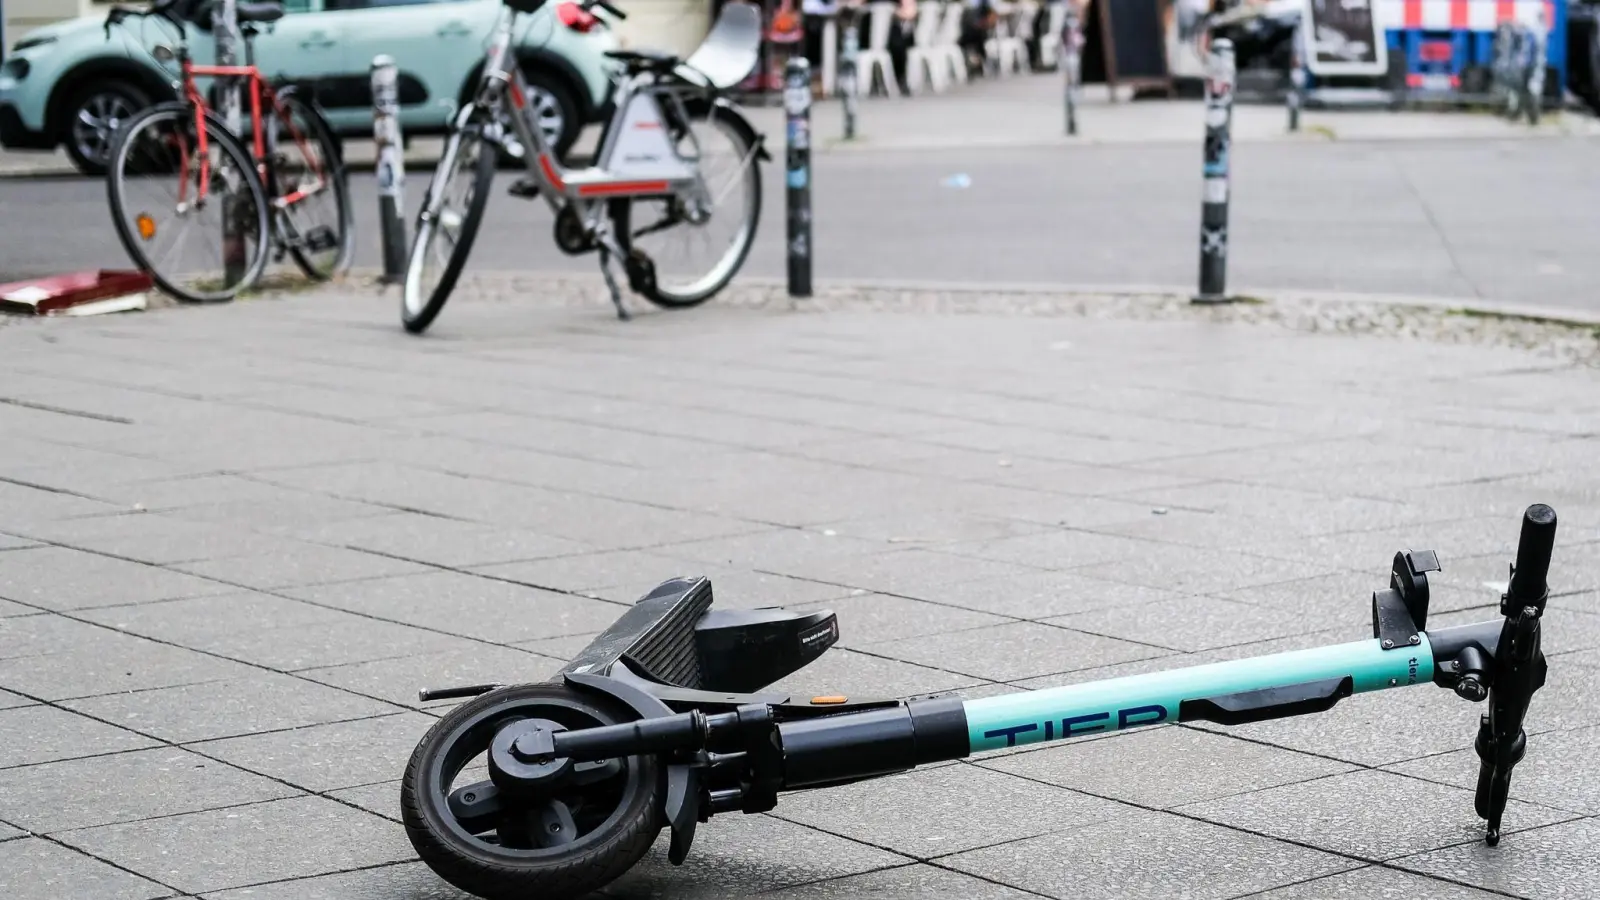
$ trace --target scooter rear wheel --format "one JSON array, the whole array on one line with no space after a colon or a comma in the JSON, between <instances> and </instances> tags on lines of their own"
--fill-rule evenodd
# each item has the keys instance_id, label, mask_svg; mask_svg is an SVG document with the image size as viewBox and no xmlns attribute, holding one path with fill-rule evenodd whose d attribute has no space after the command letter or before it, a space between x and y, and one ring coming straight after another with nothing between
<instances>
[{"instance_id":1,"label":"scooter rear wheel","mask_svg":"<svg viewBox=\"0 0 1600 900\"><path fill-rule=\"evenodd\" d=\"M501 688L468 701L441 718L415 747L402 782L402 818L413 847L434 872L456 887L482 897L553 900L582 897L620 877L648 851L663 825L659 763L651 756L631 757L592 768L591 774L536 797L518 800L502 799L502 811L494 817L465 820L452 810L451 793L470 798L466 785L454 785L456 777L484 758L498 731L522 719L545 719L575 729L615 724L637 718L625 708L554 682ZM558 821L574 825L553 837L539 823ZM490 781L471 786L493 790Z\"/></svg>"}]
</instances>

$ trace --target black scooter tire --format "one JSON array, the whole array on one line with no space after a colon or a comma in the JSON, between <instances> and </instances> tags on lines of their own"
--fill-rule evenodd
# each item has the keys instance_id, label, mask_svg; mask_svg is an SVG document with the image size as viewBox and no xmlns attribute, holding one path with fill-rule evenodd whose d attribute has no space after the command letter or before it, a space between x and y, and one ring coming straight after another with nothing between
<instances>
[{"instance_id":1,"label":"black scooter tire","mask_svg":"<svg viewBox=\"0 0 1600 900\"><path fill-rule=\"evenodd\" d=\"M596 891L627 872L648 852L665 823L662 813L663 778L655 756L630 756L627 764L635 768L637 789L628 791L609 830L585 835L576 843L584 845L568 854L545 859L518 859L486 843L462 837L440 819L437 804L423 801L430 784L429 768L447 751L455 732L489 709L508 704L535 706L543 701L578 710L604 724L614 724L638 718L629 709L587 694L579 694L559 683L540 683L501 688L461 704L434 724L415 748L406 769L401 788L401 814L408 837L421 859L441 878L460 889L489 900L575 900Z\"/></svg>"}]
</instances>

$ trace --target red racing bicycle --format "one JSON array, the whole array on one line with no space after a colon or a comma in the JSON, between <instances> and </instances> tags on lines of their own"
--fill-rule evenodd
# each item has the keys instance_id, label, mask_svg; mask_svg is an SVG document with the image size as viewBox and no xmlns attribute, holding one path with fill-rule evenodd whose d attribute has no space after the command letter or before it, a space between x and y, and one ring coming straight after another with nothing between
<instances>
[{"instance_id":1,"label":"red racing bicycle","mask_svg":"<svg viewBox=\"0 0 1600 900\"><path fill-rule=\"evenodd\" d=\"M164 290L185 301L200 302L229 300L261 278L271 248L274 262L290 256L307 277L323 282L347 270L353 254L352 227L347 179L335 139L321 111L289 86L275 86L262 76L254 61L253 40L259 28L283 17L280 3L237 1L234 22L214 21L213 28L231 28L244 39L245 65L194 65L187 47L186 13L179 9L180 0L160 0L148 9L113 8L106 19L106 31L130 18L161 19L178 28L176 47L158 44L149 52L160 64L179 63L181 99L148 107L124 122L113 139L107 173L110 205L118 235L134 262ZM230 130L196 84L196 78L241 79L251 146ZM212 4L205 3L187 16L202 22Z\"/></svg>"}]
</instances>

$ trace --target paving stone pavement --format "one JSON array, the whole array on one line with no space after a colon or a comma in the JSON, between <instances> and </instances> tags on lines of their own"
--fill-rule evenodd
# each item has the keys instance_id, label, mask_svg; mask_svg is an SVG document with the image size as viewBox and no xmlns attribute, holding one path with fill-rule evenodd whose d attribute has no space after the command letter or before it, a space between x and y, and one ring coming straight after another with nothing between
<instances>
[{"instance_id":1,"label":"paving stone pavement","mask_svg":"<svg viewBox=\"0 0 1600 900\"><path fill-rule=\"evenodd\" d=\"M712 819L683 868L667 865L665 841L604 895L615 898L1099 898L1590 898L1600 848L1600 473L1600 368L1540 348L1285 327L1248 308L1209 315L1095 315L1002 296L964 312L731 302L617 323L591 285L585 294L456 299L425 339L401 333L391 297L347 289L89 320L0 321L0 897L128 900L463 900L416 859L399 823L397 781L413 744L449 702L417 703L418 686L543 678L661 579L707 573L723 606L831 607L841 613L842 645L779 687L896 695L950 690L995 695L1367 637L1369 591L1384 586L1395 550L1437 548L1435 620L1447 625L1490 617L1526 504L1550 502L1562 517L1547 630L1549 686L1535 698L1501 847L1483 848L1472 802L1476 708L1434 688L1355 696L1326 714L1239 727L1172 725L1008 751L824 792L785 796L773 813Z\"/></svg>"}]
</instances>

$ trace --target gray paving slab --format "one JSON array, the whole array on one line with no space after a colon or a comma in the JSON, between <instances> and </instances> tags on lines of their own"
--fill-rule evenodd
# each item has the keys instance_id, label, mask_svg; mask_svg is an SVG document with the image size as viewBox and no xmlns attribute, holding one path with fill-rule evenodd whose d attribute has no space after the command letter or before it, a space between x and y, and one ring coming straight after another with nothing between
<instances>
[{"instance_id":1,"label":"gray paving slab","mask_svg":"<svg viewBox=\"0 0 1600 900\"><path fill-rule=\"evenodd\" d=\"M1041 746L977 763L987 768L1152 809L1165 809L1287 785L1295 785L1355 770L1352 765L1179 726L1158 726L1054 746ZM1151 771L1171 771L1172 778L1150 778Z\"/></svg>"},{"instance_id":2,"label":"gray paving slab","mask_svg":"<svg viewBox=\"0 0 1600 900\"><path fill-rule=\"evenodd\" d=\"M29 834L8 824L0 823L0 841L15 840L26 836Z\"/></svg>"},{"instance_id":3,"label":"gray paving slab","mask_svg":"<svg viewBox=\"0 0 1600 900\"><path fill-rule=\"evenodd\" d=\"M1324 852L1164 813L1137 811L1117 819L941 858L941 865L1049 897L1068 898L1167 898L1175 895L1196 898L1236 897L1354 868L1358 864Z\"/></svg>"},{"instance_id":4,"label":"gray paving slab","mask_svg":"<svg viewBox=\"0 0 1600 900\"><path fill-rule=\"evenodd\" d=\"M16 823L37 834L43 834L299 796L300 790L173 746L0 770L0 817Z\"/></svg>"},{"instance_id":5,"label":"gray paving slab","mask_svg":"<svg viewBox=\"0 0 1600 900\"><path fill-rule=\"evenodd\" d=\"M414 856L404 834L382 819L325 798L304 797L66 832L56 835L58 840L133 871L145 872L182 891L193 894L407 860Z\"/></svg>"},{"instance_id":6,"label":"gray paving slab","mask_svg":"<svg viewBox=\"0 0 1600 900\"><path fill-rule=\"evenodd\" d=\"M471 567L471 571L496 578L557 591L590 594L612 589L636 600L664 581L676 577L716 576L721 569L712 569L702 562L680 559L648 551L604 551L501 564Z\"/></svg>"},{"instance_id":7,"label":"gray paving slab","mask_svg":"<svg viewBox=\"0 0 1600 900\"><path fill-rule=\"evenodd\" d=\"M1011 620L1003 617L958 607L880 594L864 594L812 604L799 604L794 609L824 608L833 610L838 617L840 632L838 647L870 648L874 643L953 632L1003 623ZM950 598L950 602L959 602L959 598Z\"/></svg>"},{"instance_id":8,"label":"gray paving slab","mask_svg":"<svg viewBox=\"0 0 1600 900\"><path fill-rule=\"evenodd\" d=\"M298 586L344 582L372 578L425 573L437 570L431 567L386 556L357 550L302 543L281 553L223 558L174 564L174 569L240 587L269 590Z\"/></svg>"},{"instance_id":9,"label":"gray paving slab","mask_svg":"<svg viewBox=\"0 0 1600 900\"><path fill-rule=\"evenodd\" d=\"M0 726L6 734L27 735L27 740L0 742L0 769L127 751L154 746L159 742L127 730L55 706L32 705L0 710Z\"/></svg>"},{"instance_id":10,"label":"gray paving slab","mask_svg":"<svg viewBox=\"0 0 1600 900\"><path fill-rule=\"evenodd\" d=\"M411 512L399 512L392 514L307 526L294 532L295 536L311 541L383 554L430 565L463 568L587 552L596 549L584 543L523 530L502 528Z\"/></svg>"},{"instance_id":11,"label":"gray paving slab","mask_svg":"<svg viewBox=\"0 0 1600 900\"><path fill-rule=\"evenodd\" d=\"M810 898L858 897L865 898L959 897L965 900L1022 900L1036 895L993 882L926 864L912 864L771 891L771 896L783 900L804 900Z\"/></svg>"},{"instance_id":12,"label":"gray paving slab","mask_svg":"<svg viewBox=\"0 0 1600 900\"><path fill-rule=\"evenodd\" d=\"M933 595L927 599L998 615L1031 620L1039 620L1095 610L1130 607L1154 602L1178 600L1192 595L1157 588L1114 582L1089 574L1095 567L1084 570L1040 572L967 581Z\"/></svg>"},{"instance_id":13,"label":"gray paving slab","mask_svg":"<svg viewBox=\"0 0 1600 900\"><path fill-rule=\"evenodd\" d=\"M1044 834L1065 827L1115 820L1131 810L1126 805L1025 779L1004 772L956 764L850 785L826 792L803 792L785 800L773 814L784 819L924 859ZM983 809L1006 809L1004 818L974 818Z\"/></svg>"},{"instance_id":14,"label":"gray paving slab","mask_svg":"<svg viewBox=\"0 0 1600 900\"><path fill-rule=\"evenodd\" d=\"M189 742L375 716L395 711L391 705L287 675L261 672L249 677L177 687L67 701L63 706L172 742Z\"/></svg>"},{"instance_id":15,"label":"gray paving slab","mask_svg":"<svg viewBox=\"0 0 1600 900\"><path fill-rule=\"evenodd\" d=\"M1043 566L1031 566L958 555L954 553L916 548L896 548L847 557L837 557L793 564L776 561L761 565L761 570L852 588L922 599L936 599L970 582L1037 573Z\"/></svg>"},{"instance_id":16,"label":"gray paving slab","mask_svg":"<svg viewBox=\"0 0 1600 900\"><path fill-rule=\"evenodd\" d=\"M618 604L544 590L490 578L452 572L437 572L429 574L375 579L331 585L284 589L283 594L329 607L399 623L419 626L455 635L497 642L514 642L600 630L612 623L625 608Z\"/></svg>"},{"instance_id":17,"label":"gray paving slab","mask_svg":"<svg viewBox=\"0 0 1600 900\"><path fill-rule=\"evenodd\" d=\"M317 793L370 784L403 772L412 750L435 719L416 713L402 713L394 715L307 727L189 745L195 751Z\"/></svg>"},{"instance_id":18,"label":"gray paving slab","mask_svg":"<svg viewBox=\"0 0 1600 900\"><path fill-rule=\"evenodd\" d=\"M844 648L831 650L802 669L774 683L770 688L776 691L792 691L801 696L844 694L855 696L900 697L943 692L974 687L986 683L984 679L932 666L912 663Z\"/></svg>"},{"instance_id":19,"label":"gray paving slab","mask_svg":"<svg viewBox=\"0 0 1600 900\"><path fill-rule=\"evenodd\" d=\"M1188 597L1180 599L1127 606L1120 606L1041 620L1045 623L1087 633L1156 645L1171 650L1194 652L1256 640L1304 634L1320 630L1324 623L1311 615L1263 608L1209 597Z\"/></svg>"},{"instance_id":20,"label":"gray paving slab","mask_svg":"<svg viewBox=\"0 0 1600 900\"><path fill-rule=\"evenodd\" d=\"M401 790L400 781L396 779L377 783L329 791L324 794L329 797L398 823L402 823L401 802L400 798Z\"/></svg>"},{"instance_id":21,"label":"gray paving slab","mask_svg":"<svg viewBox=\"0 0 1600 900\"><path fill-rule=\"evenodd\" d=\"M32 699L6 691L0 689L0 709L9 709L24 706L31 705L38 702Z\"/></svg>"},{"instance_id":22,"label":"gray paving slab","mask_svg":"<svg viewBox=\"0 0 1600 900\"><path fill-rule=\"evenodd\" d=\"M1364 868L1315 879L1291 886L1275 889L1256 895L1261 900L1406 900L1423 896L1440 900L1492 900L1500 895L1391 868L1371 866Z\"/></svg>"},{"instance_id":23,"label":"gray paving slab","mask_svg":"<svg viewBox=\"0 0 1600 900\"><path fill-rule=\"evenodd\" d=\"M1398 860L1394 864L1417 872L1478 886L1496 893L1561 900L1591 897L1594 891L1593 862L1600 850L1600 820L1590 818L1531 830L1507 837L1495 848L1487 848L1480 842L1443 849Z\"/></svg>"},{"instance_id":24,"label":"gray paving slab","mask_svg":"<svg viewBox=\"0 0 1600 900\"><path fill-rule=\"evenodd\" d=\"M847 876L911 862L908 856L764 815L723 816L698 828L692 853L681 867L672 867L667 859L667 839L661 838L637 867L602 891L603 896L630 900L746 896L829 877Z\"/></svg>"},{"instance_id":25,"label":"gray paving slab","mask_svg":"<svg viewBox=\"0 0 1600 900\"><path fill-rule=\"evenodd\" d=\"M7 600L0 600L0 618L9 618L19 616L37 615L42 611L38 608L24 605Z\"/></svg>"},{"instance_id":26,"label":"gray paving slab","mask_svg":"<svg viewBox=\"0 0 1600 900\"><path fill-rule=\"evenodd\" d=\"M1373 861L1392 860L1409 854L1482 839L1483 823L1474 810L1472 791L1370 770L1335 775L1299 785L1261 789L1248 794L1185 805L1176 810L1221 824ZM1508 838L1519 831L1577 818L1573 814L1515 801L1507 807L1502 832ZM1382 825L1402 817L1412 823L1401 833L1393 833Z\"/></svg>"},{"instance_id":27,"label":"gray paving slab","mask_svg":"<svg viewBox=\"0 0 1600 900\"><path fill-rule=\"evenodd\" d=\"M21 537L0 533L0 550L11 550L39 546L39 542L33 539Z\"/></svg>"},{"instance_id":28,"label":"gray paving slab","mask_svg":"<svg viewBox=\"0 0 1600 900\"><path fill-rule=\"evenodd\" d=\"M1516 799L1553 808L1591 815L1600 815L1600 780L1581 773L1600 772L1600 726L1536 735L1529 740L1527 753L1513 771L1511 796ZM1475 789L1480 763L1474 751L1468 749L1393 765L1390 769L1404 774L1466 789Z\"/></svg>"},{"instance_id":29,"label":"gray paving slab","mask_svg":"<svg viewBox=\"0 0 1600 900\"><path fill-rule=\"evenodd\" d=\"M351 614L272 594L252 591L240 591L203 597L79 611L75 616L112 629L189 647L214 652L232 642L248 642L248 636L269 630L299 628L313 631L318 625L347 621Z\"/></svg>"},{"instance_id":30,"label":"gray paving slab","mask_svg":"<svg viewBox=\"0 0 1600 900\"><path fill-rule=\"evenodd\" d=\"M217 582L136 562L59 547L43 547L35 549L13 551L6 556L8 563L0 573L0 597L53 610L70 610L228 592L229 588Z\"/></svg>"},{"instance_id":31,"label":"gray paving slab","mask_svg":"<svg viewBox=\"0 0 1600 900\"><path fill-rule=\"evenodd\" d=\"M70 519L34 527L34 534L41 539L67 546L157 565L199 561L225 557L270 554L294 545L279 537L252 531L240 524L185 521L157 513Z\"/></svg>"},{"instance_id":32,"label":"gray paving slab","mask_svg":"<svg viewBox=\"0 0 1600 900\"><path fill-rule=\"evenodd\" d=\"M295 673L301 678L378 698L394 705L413 708L437 708L450 706L460 701L433 701L424 705L418 699L419 689L490 683L510 683L541 680L549 677L561 667L561 660L534 651L486 644L463 644L444 651L304 670Z\"/></svg>"},{"instance_id":33,"label":"gray paving slab","mask_svg":"<svg viewBox=\"0 0 1600 900\"><path fill-rule=\"evenodd\" d=\"M93 897L108 900L151 900L177 896L179 892L166 885L135 875L75 850L40 838L27 838L0 843L0 889L6 896L29 897Z\"/></svg>"},{"instance_id":34,"label":"gray paving slab","mask_svg":"<svg viewBox=\"0 0 1600 900\"><path fill-rule=\"evenodd\" d=\"M440 879L421 862L408 862L362 869L356 871L302 878L251 887L203 894L205 900L392 900L403 897L409 900L478 900L471 895L455 889Z\"/></svg>"},{"instance_id":35,"label":"gray paving slab","mask_svg":"<svg viewBox=\"0 0 1600 900\"><path fill-rule=\"evenodd\" d=\"M108 639L96 640L92 649L59 651L0 660L0 684L39 698L52 701L205 683L253 675L251 667L187 649L125 635L113 635Z\"/></svg>"},{"instance_id":36,"label":"gray paving slab","mask_svg":"<svg viewBox=\"0 0 1600 900\"><path fill-rule=\"evenodd\" d=\"M953 633L889 641L873 645L872 652L908 662L935 667L992 681L1012 681L1075 669L1166 655L1167 649L1030 622L1015 622L958 631Z\"/></svg>"}]
</instances>

